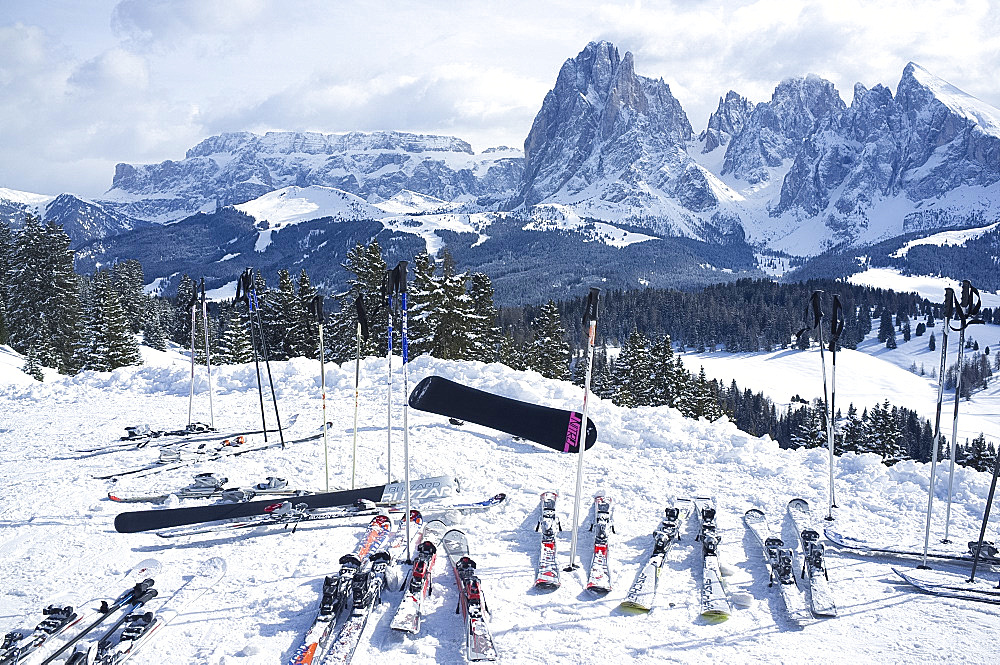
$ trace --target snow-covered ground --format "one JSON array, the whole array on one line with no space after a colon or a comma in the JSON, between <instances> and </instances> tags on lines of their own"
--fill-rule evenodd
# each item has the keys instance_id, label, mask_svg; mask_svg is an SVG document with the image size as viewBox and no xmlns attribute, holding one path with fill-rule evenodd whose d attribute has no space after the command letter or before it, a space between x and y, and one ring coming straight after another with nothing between
<instances>
[{"instance_id":1,"label":"snow-covered ground","mask_svg":"<svg viewBox=\"0 0 1000 665\"><path fill-rule=\"evenodd\" d=\"M586 458L585 501L600 489L614 500L616 533L610 543L615 588L603 598L583 590L592 537L584 528L579 545L584 567L551 593L532 589L537 552L538 493L559 490L558 515L570 527L576 459L473 425L454 427L441 417L410 410L409 442L414 477L454 474L462 479L462 496L474 500L507 491L508 504L487 514L445 517L467 530L492 615L491 624L503 663L922 663L937 662L995 663L1000 607L926 596L905 587L889 568L898 561L832 552L828 571L841 616L797 626L785 618L776 589L769 588L764 565L740 518L749 507L762 507L790 543L795 537L784 511L788 499L800 495L825 511L827 461L823 450L783 451L771 440L750 437L729 423L688 420L668 408L625 409L593 398L590 413L601 434ZM75 460L72 449L116 440L129 424L171 428L187 423L189 367L180 353L145 352L145 366L33 382L19 373L24 360L5 350L0 355L0 481L5 486L0 518L0 631L34 626L41 605L67 591L93 588L144 557L157 557L165 566L157 581L166 597L186 573L209 556L226 557L229 574L133 661L139 664L247 664L288 662L315 613L323 577L336 571L339 555L354 550L364 523L286 531L260 530L166 541L152 534L117 534L111 522L124 508L105 499L108 491L180 488L197 472L214 471L245 487L274 474L301 488L322 489L325 485L322 442L233 457L224 464L194 466L116 485L91 476L148 462L157 452L142 448ZM734 571L729 590L747 590L754 600L721 625L699 619L700 552L693 519L687 522L662 574L660 606L648 615L627 615L617 608L643 559L667 499L707 491L719 498L722 559ZM837 531L915 545L922 541L929 467L909 461L887 468L873 455L847 455L837 465ZM387 624L401 594L393 591L367 630L355 662L462 663L463 636L452 574L440 559L426 621L417 637L393 635ZM563 408L580 408L582 389L501 366L419 358L409 365L409 384L434 373L496 393ZM358 477L362 485L384 482L386 475L385 359L371 358L362 363ZM271 364L283 417L300 414L289 436L306 434L322 423L318 362L296 359ZM355 367L327 365L327 418L332 421L330 486L349 487ZM216 425L222 428L250 428L260 421L253 365L214 368ZM781 393L802 392L819 380L816 353L787 352L727 362L731 370L757 361L756 375L785 386ZM984 509L989 474L959 469L951 530L959 543L974 538ZM838 355L838 399L894 370L882 356L859 353ZM395 366L394 470L401 469L403 374ZM208 419L207 381L202 370L196 383L196 419ZM934 538L942 533L947 474L939 473ZM565 565L569 531L559 535L560 559ZM989 534L998 537L1000 511L994 511ZM996 582L996 572L983 570L982 576Z\"/></svg>"}]
</instances>

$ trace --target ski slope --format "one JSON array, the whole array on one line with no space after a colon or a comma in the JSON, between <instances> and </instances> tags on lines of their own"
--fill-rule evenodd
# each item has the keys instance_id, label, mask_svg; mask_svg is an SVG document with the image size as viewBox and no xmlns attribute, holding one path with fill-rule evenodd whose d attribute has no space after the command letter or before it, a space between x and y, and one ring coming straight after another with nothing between
<instances>
[{"instance_id":1,"label":"ski slope","mask_svg":"<svg viewBox=\"0 0 1000 665\"><path fill-rule=\"evenodd\" d=\"M580 536L581 570L562 574L562 587L548 593L532 589L538 553L538 500L542 490L558 490L557 515L570 528L576 459L476 426L455 427L444 418L411 410L408 417L413 478L452 474L462 479L462 496L472 501L506 491L508 504L485 514L443 517L467 531L491 613L491 627L503 663L612 663L995 663L1000 607L932 597L908 589L889 569L908 562L831 552L828 573L841 616L797 625L786 618L776 589L770 589L757 542L741 523L745 510L758 506L791 543L795 535L784 511L787 500L800 495L820 514L825 508L827 466L824 450L788 451L739 431L731 423L689 420L668 408L625 409L593 398L589 413L599 429L598 443L586 454L585 510L598 490L613 499L615 528L609 547L614 589L605 597L584 590L593 536L584 527ZM216 555L227 559L228 575L132 661L138 665L287 663L314 617L323 577L336 571L339 556L354 549L365 522L287 532L264 529L167 541L149 533L117 534L111 522L124 507L106 500L108 490L170 489L187 485L195 472L214 471L245 487L275 475L300 488L325 489L323 442L247 454L217 465L194 466L116 485L91 476L153 460L156 450L130 450L82 459L69 459L74 448L116 440L130 424L172 429L187 423L189 366L181 353L144 351L147 365L65 378L48 373L45 384L24 379L16 353L0 353L0 480L5 488L0 513L0 631L34 626L41 605L69 591L93 588L143 558L156 557L165 565L158 583L167 596L199 562ZM618 608L649 546L667 498L709 492L718 497L721 559L733 571L728 590L748 593L752 601L721 625L699 619L700 547L694 542L696 519L686 520L661 578L659 606L647 615L625 614ZM887 469L872 455L846 455L837 466L838 507L832 526L847 535L921 543L929 468L909 461ZM388 626L402 594L393 591L370 623L354 662L462 664L463 638L453 577L441 557L434 572L434 590L420 635L393 635ZM510 397L565 408L580 408L582 389L501 366L418 358L408 365L409 387L432 373ZM381 484L387 479L386 359L370 358L361 363L358 484ZM354 384L354 365L327 365L327 417L333 424L329 440L330 488L350 487ZM300 414L289 436L309 434L322 423L318 361L295 359L271 364L283 420ZM213 368L215 424L221 428L249 428L261 422L253 364ZM951 531L957 541L971 540L980 523L990 476L959 468ZM809 365L762 360L770 379L792 385L799 380L818 386L818 357L800 352ZM402 472L403 372L394 365L393 470ZM942 533L947 463L936 482L935 539ZM208 420L207 380L201 368L196 383L195 419ZM872 378L845 371L837 376L845 393ZM559 561L566 565L570 532L558 536ZM989 534L1000 536L1000 511L994 511ZM197 505L198 500L171 501L167 505ZM996 572L981 572L995 583Z\"/></svg>"}]
</instances>

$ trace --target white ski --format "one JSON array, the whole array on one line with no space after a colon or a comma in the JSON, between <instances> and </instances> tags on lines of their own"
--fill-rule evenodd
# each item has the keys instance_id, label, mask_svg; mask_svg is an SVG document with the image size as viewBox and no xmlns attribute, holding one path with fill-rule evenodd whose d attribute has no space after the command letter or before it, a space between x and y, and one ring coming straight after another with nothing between
<instances>
[{"instance_id":1,"label":"white ski","mask_svg":"<svg viewBox=\"0 0 1000 665\"><path fill-rule=\"evenodd\" d=\"M614 528L612 520L611 501L602 494L594 497L594 519L589 530L595 531L593 556L587 584L587 589L602 593L610 592L612 585L608 548L609 542L609 532L614 533Z\"/></svg>"},{"instance_id":2,"label":"white ski","mask_svg":"<svg viewBox=\"0 0 1000 665\"><path fill-rule=\"evenodd\" d=\"M819 616L832 617L837 615L837 609L830 584L826 567L826 555L824 546L819 542L820 534L813 526L808 502L799 498L791 500L788 505L788 512L792 518L801 543L803 560L802 578L808 580L810 600L813 614Z\"/></svg>"},{"instance_id":3,"label":"white ski","mask_svg":"<svg viewBox=\"0 0 1000 665\"><path fill-rule=\"evenodd\" d=\"M722 578L721 568L718 555L718 546L720 539L717 531L715 499L709 496L699 496L694 499L700 523L700 530L696 540L701 542L703 558L703 574L701 592L701 616L711 623L718 623L726 620L730 617L732 610Z\"/></svg>"},{"instance_id":4,"label":"white ski","mask_svg":"<svg viewBox=\"0 0 1000 665\"><path fill-rule=\"evenodd\" d=\"M785 547L782 539L776 534L772 532L762 511L756 508L746 511L744 521L747 527L755 536L761 545L769 575L769 586L773 586L777 581L788 616L796 622L804 622L812 617L808 606L804 590L800 589L794 573L792 549Z\"/></svg>"},{"instance_id":5,"label":"white ski","mask_svg":"<svg viewBox=\"0 0 1000 665\"><path fill-rule=\"evenodd\" d=\"M556 501L559 495L555 492L547 491L540 494L540 518L536 526L536 531L540 531L540 546L539 559L535 582L536 586L548 588L556 588L560 585L556 545L556 534L562 530L561 524L556 515Z\"/></svg>"},{"instance_id":6,"label":"white ski","mask_svg":"<svg viewBox=\"0 0 1000 665\"><path fill-rule=\"evenodd\" d=\"M665 515L653 534L653 549L646 563L639 570L634 581L620 606L644 611L649 611L653 608L658 591L660 577L665 560L673 544L680 540L680 529L690 510L690 500L680 498L665 509Z\"/></svg>"}]
</instances>

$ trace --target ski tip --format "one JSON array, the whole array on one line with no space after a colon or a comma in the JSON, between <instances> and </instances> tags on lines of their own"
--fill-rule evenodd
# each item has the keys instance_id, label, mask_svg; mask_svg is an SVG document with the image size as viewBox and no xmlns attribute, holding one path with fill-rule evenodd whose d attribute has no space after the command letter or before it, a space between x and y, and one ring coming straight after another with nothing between
<instances>
[{"instance_id":1,"label":"ski tip","mask_svg":"<svg viewBox=\"0 0 1000 665\"><path fill-rule=\"evenodd\" d=\"M730 614L719 610L709 610L701 614L701 616L708 624L718 624L730 619Z\"/></svg>"}]
</instances>

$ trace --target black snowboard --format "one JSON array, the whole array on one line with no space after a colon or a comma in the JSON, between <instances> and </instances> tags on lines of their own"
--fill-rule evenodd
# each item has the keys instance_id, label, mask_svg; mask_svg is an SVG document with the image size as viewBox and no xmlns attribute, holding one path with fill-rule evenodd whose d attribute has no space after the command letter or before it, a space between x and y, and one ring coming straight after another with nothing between
<instances>
[{"instance_id":1,"label":"black snowboard","mask_svg":"<svg viewBox=\"0 0 1000 665\"><path fill-rule=\"evenodd\" d=\"M489 427L542 445L561 452L577 452L577 443L582 417L580 413L520 401L469 387L439 376L430 376L419 382L409 396L409 405L413 408ZM597 440L597 428L588 417L585 449L591 448Z\"/></svg>"},{"instance_id":2,"label":"black snowboard","mask_svg":"<svg viewBox=\"0 0 1000 665\"><path fill-rule=\"evenodd\" d=\"M116 516L114 524L118 533L132 533L234 518L240 518L266 514L280 505L284 500L292 500L296 505L305 504L310 508L327 508L353 505L357 501L362 499L377 502L382 500L386 485L307 495L290 498L261 500L239 503L217 504L166 509L123 512Z\"/></svg>"}]
</instances>

